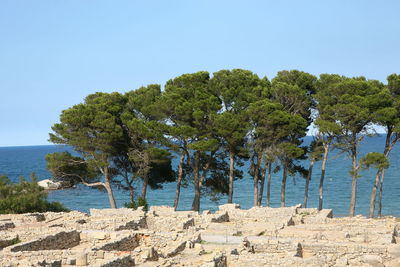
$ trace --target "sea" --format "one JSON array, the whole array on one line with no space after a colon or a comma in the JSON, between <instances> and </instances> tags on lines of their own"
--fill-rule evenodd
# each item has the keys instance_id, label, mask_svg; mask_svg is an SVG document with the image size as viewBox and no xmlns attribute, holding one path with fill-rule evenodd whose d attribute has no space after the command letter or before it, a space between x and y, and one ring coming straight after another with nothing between
<instances>
[{"instance_id":1,"label":"sea","mask_svg":"<svg viewBox=\"0 0 400 267\"><path fill-rule=\"evenodd\" d=\"M46 168L45 156L49 153L71 151L70 147L59 145L38 146L0 147L0 175L8 176L13 182L18 182L20 175L29 179L32 172L36 173L40 180L49 179L51 175ZM347 154L332 149L329 155L326 172L324 187L324 208L333 209L334 216L344 216L348 214L349 204L351 193L351 178L350 173L351 161ZM49 191L48 197L49 201L57 201L63 203L68 209L88 212L90 208L109 208L108 195L103 191L80 185L74 188L53 191ZM382 214L400 217L400 143L392 151L390 157L390 167L386 172L383 190L383 205ZM356 214L367 215L369 207L369 200L374 181L376 169L361 170L357 191ZM241 208L247 209L252 207L253 194L252 179L247 172L250 162L246 162L241 168L245 174L243 178L235 181L233 202L240 204ZM173 182L164 184L162 189L154 190L148 189L147 198L150 205L173 205L175 193L176 184ZM298 176L288 177L286 192L286 206L292 206L303 202L305 180ZM383 152L385 138L384 134L371 137L365 137L360 146L360 157L369 152ZM316 162L310 183L308 207L318 207L318 192L321 162ZM279 207L280 201L281 171L272 174L271 193L271 207ZM186 187L182 188L178 210L190 210L193 197L193 185L189 181ZM201 198L201 210L216 210L218 206L227 202L227 195L216 199L205 194ZM118 208L130 199L128 192L114 185L114 192ZM136 185L136 194L140 193L141 186L139 181ZM309 144L313 137L305 137L304 144ZM309 161L303 161L303 165L308 168ZM179 160L175 158L173 162L175 168ZM266 189L264 191L263 205L265 205Z\"/></svg>"}]
</instances>

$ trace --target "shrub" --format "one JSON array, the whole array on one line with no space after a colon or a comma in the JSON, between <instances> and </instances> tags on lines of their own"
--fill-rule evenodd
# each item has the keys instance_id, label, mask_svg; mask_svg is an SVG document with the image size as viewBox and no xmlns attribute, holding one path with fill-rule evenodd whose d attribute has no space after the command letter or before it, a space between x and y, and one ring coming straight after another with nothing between
<instances>
[{"instance_id":1,"label":"shrub","mask_svg":"<svg viewBox=\"0 0 400 267\"><path fill-rule=\"evenodd\" d=\"M14 213L18 214L22 213L41 212L51 211L55 212L68 211L61 203L55 202L51 202L47 201L47 192L37 184L37 178L34 172L31 176L31 182L26 181L24 177L21 177L19 183L14 184L5 176L0 176L0 214Z\"/></svg>"},{"instance_id":2,"label":"shrub","mask_svg":"<svg viewBox=\"0 0 400 267\"><path fill-rule=\"evenodd\" d=\"M136 210L139 207L143 207L144 212L145 211L148 211L149 207L147 200L141 197L139 197L137 201L137 204L134 200L133 202L128 202L124 203L124 206L127 208L131 208Z\"/></svg>"}]
</instances>

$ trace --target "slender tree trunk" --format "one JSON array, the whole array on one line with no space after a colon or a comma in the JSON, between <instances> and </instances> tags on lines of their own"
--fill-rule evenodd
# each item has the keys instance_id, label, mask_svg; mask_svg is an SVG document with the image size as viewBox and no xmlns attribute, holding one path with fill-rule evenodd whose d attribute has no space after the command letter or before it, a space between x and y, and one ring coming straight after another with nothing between
<instances>
[{"instance_id":1,"label":"slender tree trunk","mask_svg":"<svg viewBox=\"0 0 400 267\"><path fill-rule=\"evenodd\" d=\"M203 183L205 179L212 160L213 154L212 152L211 154L208 161L205 166L202 167L202 172L201 176L199 173L200 169L200 163L197 164L197 178L198 182L197 182L195 190L196 190L195 195L195 197L192 204L192 209L195 208L194 210L196 211L200 211L201 197L201 191ZM198 158L198 162L200 162L200 153L199 151Z\"/></svg>"},{"instance_id":2,"label":"slender tree trunk","mask_svg":"<svg viewBox=\"0 0 400 267\"><path fill-rule=\"evenodd\" d=\"M380 179L381 175L381 173L382 169L380 167L376 174L374 185L371 193L370 204L369 213L369 217L372 218L374 217L374 213L375 205L376 195Z\"/></svg>"},{"instance_id":3,"label":"slender tree trunk","mask_svg":"<svg viewBox=\"0 0 400 267\"><path fill-rule=\"evenodd\" d=\"M307 208L308 197L309 185L310 180L312 176L312 172L313 168L315 162L313 158L310 162L309 170L308 174L306 178L305 186L304 197L304 205L303 203L304 208Z\"/></svg>"},{"instance_id":4,"label":"slender tree trunk","mask_svg":"<svg viewBox=\"0 0 400 267\"><path fill-rule=\"evenodd\" d=\"M194 173L194 194L195 192L194 198L192 204L192 210L195 211L199 211L200 209L200 201L201 193L199 171L200 157L200 153L201 152L197 151L195 153L195 159L193 171Z\"/></svg>"},{"instance_id":5,"label":"slender tree trunk","mask_svg":"<svg viewBox=\"0 0 400 267\"><path fill-rule=\"evenodd\" d=\"M128 184L128 187L131 204L132 203L134 202L134 189L132 185L130 184Z\"/></svg>"},{"instance_id":6,"label":"slender tree trunk","mask_svg":"<svg viewBox=\"0 0 400 267\"><path fill-rule=\"evenodd\" d=\"M183 173L183 165L185 156L184 152L182 152L180 160L178 167L178 174L176 187L176 191L174 203L174 209L176 212L176 208L177 210L180 195L181 181L182 183Z\"/></svg>"},{"instance_id":7,"label":"slender tree trunk","mask_svg":"<svg viewBox=\"0 0 400 267\"><path fill-rule=\"evenodd\" d=\"M253 206L257 206L258 202L258 186L259 174L260 162L260 158L258 154L257 156L256 163L253 176Z\"/></svg>"},{"instance_id":8,"label":"slender tree trunk","mask_svg":"<svg viewBox=\"0 0 400 267\"><path fill-rule=\"evenodd\" d=\"M265 180L268 168L267 169L267 165L269 165L269 162L267 162L266 161L265 166L263 170L261 179L260 184L259 196L258 201L258 206L261 206L263 196Z\"/></svg>"},{"instance_id":9,"label":"slender tree trunk","mask_svg":"<svg viewBox=\"0 0 400 267\"><path fill-rule=\"evenodd\" d=\"M235 165L234 153L232 152L230 152L230 162L229 179L229 186L228 199L228 203L232 203L233 201L234 183L234 163Z\"/></svg>"},{"instance_id":10,"label":"slender tree trunk","mask_svg":"<svg viewBox=\"0 0 400 267\"><path fill-rule=\"evenodd\" d=\"M324 143L324 152L322 164L321 168L321 172L319 188L319 203L318 210L322 210L323 206L323 188L325 173L327 160L328 156L329 148L329 143Z\"/></svg>"},{"instance_id":11,"label":"slender tree trunk","mask_svg":"<svg viewBox=\"0 0 400 267\"><path fill-rule=\"evenodd\" d=\"M358 172L357 159L357 150L356 145L354 140L353 142L352 153L351 158L352 156L352 178L351 197L349 211L349 216L352 217L355 215L356 200L357 186L357 176Z\"/></svg>"},{"instance_id":12,"label":"slender tree trunk","mask_svg":"<svg viewBox=\"0 0 400 267\"><path fill-rule=\"evenodd\" d=\"M375 180L371 194L370 204L369 213L369 217L372 218L374 217L375 209L376 196L378 188L379 186L379 209L381 210L382 203L381 202L382 187L381 186L383 179L380 177L384 177L384 170L383 168L379 168L376 175ZM390 142L392 135L392 128L388 127L385 143L384 151L384 155L387 159L390 152L392 146L391 146Z\"/></svg>"},{"instance_id":13,"label":"slender tree trunk","mask_svg":"<svg viewBox=\"0 0 400 267\"><path fill-rule=\"evenodd\" d=\"M283 172L281 188L281 207L285 207L285 192L286 188L287 172L287 168L288 168L286 160L285 160L283 168Z\"/></svg>"},{"instance_id":14,"label":"slender tree trunk","mask_svg":"<svg viewBox=\"0 0 400 267\"><path fill-rule=\"evenodd\" d=\"M114 209L118 206L116 206L116 202L114 197L112 188L110 183L110 179L108 171L108 168L105 168L104 171L105 181L104 186L107 192L111 208L115 208Z\"/></svg>"},{"instance_id":15,"label":"slender tree trunk","mask_svg":"<svg viewBox=\"0 0 400 267\"><path fill-rule=\"evenodd\" d=\"M383 184L384 180L385 172L383 169L382 172L380 181L379 190L380 188L379 193L378 210L378 217L382 217L382 204L383 188Z\"/></svg>"},{"instance_id":16,"label":"slender tree trunk","mask_svg":"<svg viewBox=\"0 0 400 267\"><path fill-rule=\"evenodd\" d=\"M129 193L129 197L132 204L134 201L134 187L132 185L132 180L130 183L129 178L127 171L126 173L125 171L125 175L124 173L123 177L128 188Z\"/></svg>"},{"instance_id":17,"label":"slender tree trunk","mask_svg":"<svg viewBox=\"0 0 400 267\"><path fill-rule=\"evenodd\" d=\"M268 170L267 187L267 199L266 206L269 207L270 205L270 194L271 180L272 164L272 162L269 162L268 166Z\"/></svg>"},{"instance_id":18,"label":"slender tree trunk","mask_svg":"<svg viewBox=\"0 0 400 267\"><path fill-rule=\"evenodd\" d=\"M149 176L147 173L144 177L143 182L141 196L142 199L146 199L146 197L147 189L149 180Z\"/></svg>"}]
</instances>

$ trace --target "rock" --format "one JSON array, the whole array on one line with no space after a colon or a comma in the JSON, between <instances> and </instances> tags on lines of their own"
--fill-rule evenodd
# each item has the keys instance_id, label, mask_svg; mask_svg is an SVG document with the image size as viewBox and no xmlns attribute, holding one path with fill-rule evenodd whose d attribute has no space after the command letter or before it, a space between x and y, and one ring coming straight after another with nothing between
<instances>
[{"instance_id":1,"label":"rock","mask_svg":"<svg viewBox=\"0 0 400 267\"><path fill-rule=\"evenodd\" d=\"M400 258L400 244L394 244L396 245L391 245L388 247L388 251L389 255L393 258Z\"/></svg>"},{"instance_id":2,"label":"rock","mask_svg":"<svg viewBox=\"0 0 400 267\"><path fill-rule=\"evenodd\" d=\"M348 265L348 261L347 257L340 257L342 258L338 258L336 261L336 266L346 266Z\"/></svg>"},{"instance_id":3,"label":"rock","mask_svg":"<svg viewBox=\"0 0 400 267\"><path fill-rule=\"evenodd\" d=\"M105 232L91 232L89 235L91 238L99 240L103 240L106 239L107 235Z\"/></svg>"},{"instance_id":4,"label":"rock","mask_svg":"<svg viewBox=\"0 0 400 267\"><path fill-rule=\"evenodd\" d=\"M207 215L211 214L211 211L209 210L204 210L202 213L202 215Z\"/></svg>"},{"instance_id":5,"label":"rock","mask_svg":"<svg viewBox=\"0 0 400 267\"><path fill-rule=\"evenodd\" d=\"M77 255L76 264L78 266L86 266L88 264L87 257L87 253L82 253Z\"/></svg>"},{"instance_id":6,"label":"rock","mask_svg":"<svg viewBox=\"0 0 400 267\"><path fill-rule=\"evenodd\" d=\"M235 209L240 209L240 205L239 204L231 203L233 204L228 204L220 205L219 208L220 211L223 211Z\"/></svg>"},{"instance_id":7,"label":"rock","mask_svg":"<svg viewBox=\"0 0 400 267\"><path fill-rule=\"evenodd\" d=\"M385 262L385 267L399 267L400 265L400 258L392 260L391 261Z\"/></svg>"},{"instance_id":8,"label":"rock","mask_svg":"<svg viewBox=\"0 0 400 267\"><path fill-rule=\"evenodd\" d=\"M15 224L12 222L0 222L0 231L4 231L12 228L15 228Z\"/></svg>"},{"instance_id":9,"label":"rock","mask_svg":"<svg viewBox=\"0 0 400 267\"><path fill-rule=\"evenodd\" d=\"M45 180L40 181L39 180L38 185L46 190L57 190L65 188L67 188L71 187L71 184L64 182L55 182L49 179L45 179Z\"/></svg>"},{"instance_id":10,"label":"rock","mask_svg":"<svg viewBox=\"0 0 400 267\"><path fill-rule=\"evenodd\" d=\"M211 222L220 223L225 222L229 222L229 216L227 211L223 212L216 213L211 219Z\"/></svg>"},{"instance_id":11,"label":"rock","mask_svg":"<svg viewBox=\"0 0 400 267\"><path fill-rule=\"evenodd\" d=\"M76 259L70 258L68 258L66 262L67 265L76 265Z\"/></svg>"},{"instance_id":12,"label":"rock","mask_svg":"<svg viewBox=\"0 0 400 267\"><path fill-rule=\"evenodd\" d=\"M203 250L204 250L203 246L199 243L195 243L194 245L194 249Z\"/></svg>"},{"instance_id":13,"label":"rock","mask_svg":"<svg viewBox=\"0 0 400 267\"><path fill-rule=\"evenodd\" d=\"M232 249L230 253L232 255L239 255L239 253L237 249L235 248L236 249Z\"/></svg>"},{"instance_id":14,"label":"rock","mask_svg":"<svg viewBox=\"0 0 400 267\"><path fill-rule=\"evenodd\" d=\"M361 259L363 263L366 263L370 265L375 267L379 267L383 266L382 262L382 258L380 256L376 255L371 255L367 254L362 256Z\"/></svg>"}]
</instances>

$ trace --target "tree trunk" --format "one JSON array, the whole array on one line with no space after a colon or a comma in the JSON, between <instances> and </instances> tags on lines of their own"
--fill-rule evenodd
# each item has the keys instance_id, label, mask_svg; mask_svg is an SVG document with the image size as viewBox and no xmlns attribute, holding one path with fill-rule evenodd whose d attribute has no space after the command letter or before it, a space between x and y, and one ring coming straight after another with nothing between
<instances>
[{"instance_id":1,"label":"tree trunk","mask_svg":"<svg viewBox=\"0 0 400 267\"><path fill-rule=\"evenodd\" d=\"M114 197L112 188L110 183L110 179L108 171L108 168L105 168L104 171L105 181L104 186L107 192L111 208L115 209L117 206L116 207L116 202Z\"/></svg>"},{"instance_id":2,"label":"tree trunk","mask_svg":"<svg viewBox=\"0 0 400 267\"><path fill-rule=\"evenodd\" d=\"M370 204L369 213L369 217L372 218L374 217L374 213L375 205L376 195L380 179L381 175L381 169L380 167L376 174L374 185L371 193Z\"/></svg>"},{"instance_id":3,"label":"tree trunk","mask_svg":"<svg viewBox=\"0 0 400 267\"><path fill-rule=\"evenodd\" d=\"M141 196L142 199L146 199L146 198L147 189L149 180L149 176L150 175L146 174L143 181Z\"/></svg>"},{"instance_id":4,"label":"tree trunk","mask_svg":"<svg viewBox=\"0 0 400 267\"><path fill-rule=\"evenodd\" d=\"M309 185L310 180L312 175L313 166L315 162L313 158L310 162L309 170L308 174L306 178L305 188L304 195L304 202L303 207L306 208L307 208L308 197Z\"/></svg>"},{"instance_id":5,"label":"tree trunk","mask_svg":"<svg viewBox=\"0 0 400 267\"><path fill-rule=\"evenodd\" d=\"M322 210L323 206L323 188L325 173L327 160L328 156L329 148L329 143L325 142L327 143L324 143L324 152L322 164L321 168L321 172L319 188L319 203L318 210Z\"/></svg>"},{"instance_id":6,"label":"tree trunk","mask_svg":"<svg viewBox=\"0 0 400 267\"><path fill-rule=\"evenodd\" d=\"M257 158L255 167L253 177L253 206L257 206L258 202L258 184L259 172L260 162L260 158L257 154Z\"/></svg>"},{"instance_id":7,"label":"tree trunk","mask_svg":"<svg viewBox=\"0 0 400 267\"><path fill-rule=\"evenodd\" d=\"M200 153L201 152L197 151L195 153L195 160L193 169L194 175L194 194L195 192L194 198L192 204L192 210L195 211L199 211L200 207L200 198L201 194L200 189L201 191L200 184L199 170L200 158Z\"/></svg>"},{"instance_id":8,"label":"tree trunk","mask_svg":"<svg viewBox=\"0 0 400 267\"><path fill-rule=\"evenodd\" d=\"M355 141L353 141L352 150L351 149L352 156L351 154L352 160L352 178L351 197L349 211L349 216L352 217L355 215L356 200L357 186L357 176L358 172L357 159L357 150L356 146Z\"/></svg>"},{"instance_id":9,"label":"tree trunk","mask_svg":"<svg viewBox=\"0 0 400 267\"><path fill-rule=\"evenodd\" d=\"M382 197L382 185L383 181L384 173L384 169L380 168L377 172L375 179L374 185L371 193L370 206L369 213L369 217L372 218L374 217L375 210L376 194L379 186L379 205L378 212L379 218L381 215L381 209L382 205L381 201ZM387 159L392 147L392 146L390 142L392 135L392 128L388 126L387 130L386 141L385 139L384 155Z\"/></svg>"},{"instance_id":10,"label":"tree trunk","mask_svg":"<svg viewBox=\"0 0 400 267\"><path fill-rule=\"evenodd\" d=\"M184 152L182 152L180 160L178 167L178 174L176 187L176 191L174 203L174 208L175 212L178 206L179 199L180 193L181 184L183 176L183 165L185 156Z\"/></svg>"},{"instance_id":11,"label":"tree trunk","mask_svg":"<svg viewBox=\"0 0 400 267\"><path fill-rule=\"evenodd\" d=\"M128 184L128 187L131 204L132 203L134 202L134 189L132 185L130 184Z\"/></svg>"},{"instance_id":12,"label":"tree trunk","mask_svg":"<svg viewBox=\"0 0 400 267\"><path fill-rule=\"evenodd\" d=\"M380 187L379 193L378 210L378 217L382 217L382 203L383 189L383 185L385 172L386 171L382 170L381 178L379 187Z\"/></svg>"},{"instance_id":13,"label":"tree trunk","mask_svg":"<svg viewBox=\"0 0 400 267\"><path fill-rule=\"evenodd\" d=\"M233 184L234 186L234 153L232 152L230 152L230 162L229 179L229 184L228 199L228 203L232 203L233 201L233 193L234 189Z\"/></svg>"},{"instance_id":14,"label":"tree trunk","mask_svg":"<svg viewBox=\"0 0 400 267\"><path fill-rule=\"evenodd\" d=\"M287 174L287 170L288 166L286 160L283 165L283 174L281 188L281 207L285 207L285 194L286 186Z\"/></svg>"},{"instance_id":15,"label":"tree trunk","mask_svg":"<svg viewBox=\"0 0 400 267\"><path fill-rule=\"evenodd\" d=\"M265 180L267 171L268 170L267 165L269 165L269 162L266 162L265 167L263 170L262 177L261 176L260 186L258 202L258 206L261 206L263 196Z\"/></svg>"},{"instance_id":16,"label":"tree trunk","mask_svg":"<svg viewBox=\"0 0 400 267\"><path fill-rule=\"evenodd\" d=\"M134 187L132 185L132 181L129 181L129 176L127 172L126 171L124 175L123 176L124 179L127 187L128 187L129 195L129 197L132 204L134 201Z\"/></svg>"},{"instance_id":17,"label":"tree trunk","mask_svg":"<svg viewBox=\"0 0 400 267\"><path fill-rule=\"evenodd\" d=\"M267 200L266 204L268 208L270 205L270 195L271 179L272 163L273 162L269 162L268 169L267 187Z\"/></svg>"}]
</instances>

